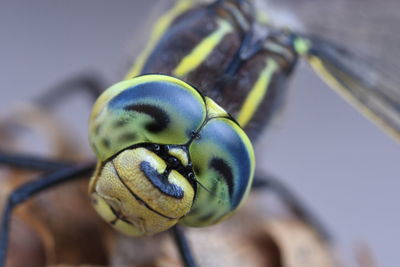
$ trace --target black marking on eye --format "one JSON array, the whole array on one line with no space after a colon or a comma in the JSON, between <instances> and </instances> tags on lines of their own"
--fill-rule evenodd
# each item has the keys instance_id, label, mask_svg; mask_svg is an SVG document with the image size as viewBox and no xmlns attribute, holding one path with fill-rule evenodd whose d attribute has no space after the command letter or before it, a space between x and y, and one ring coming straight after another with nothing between
<instances>
[{"instance_id":1,"label":"black marking on eye","mask_svg":"<svg viewBox=\"0 0 400 267\"><path fill-rule=\"evenodd\" d=\"M116 128L120 128L124 126L128 123L127 120L117 120L113 122L113 126Z\"/></svg>"},{"instance_id":2,"label":"black marking on eye","mask_svg":"<svg viewBox=\"0 0 400 267\"><path fill-rule=\"evenodd\" d=\"M165 174L161 174L157 172L157 170L152 167L148 162L144 161L140 163L140 168L141 170L155 187L161 192L171 197L178 198L176 199L181 199L184 197L184 193L182 189L178 186L169 182L168 179Z\"/></svg>"},{"instance_id":3,"label":"black marking on eye","mask_svg":"<svg viewBox=\"0 0 400 267\"><path fill-rule=\"evenodd\" d=\"M103 146L108 149L109 149L111 144L110 145L110 140L106 138L103 138L102 141Z\"/></svg>"},{"instance_id":4,"label":"black marking on eye","mask_svg":"<svg viewBox=\"0 0 400 267\"><path fill-rule=\"evenodd\" d=\"M137 134L133 132L128 132L121 134L118 138L118 140L121 142L127 142L132 141L137 139Z\"/></svg>"},{"instance_id":5,"label":"black marking on eye","mask_svg":"<svg viewBox=\"0 0 400 267\"><path fill-rule=\"evenodd\" d=\"M231 199L233 195L234 185L233 180L234 178L230 167L222 158L213 157L209 164L209 167L213 169L219 173L225 181L227 185L230 197Z\"/></svg>"},{"instance_id":6,"label":"black marking on eye","mask_svg":"<svg viewBox=\"0 0 400 267\"><path fill-rule=\"evenodd\" d=\"M137 112L139 113L143 113L151 117L155 122L151 122L146 125L145 126L147 130L151 132L156 133L163 131L168 125L170 121L170 119L167 113L162 109L156 106L148 104L132 104L134 105L129 105L125 107L124 106L124 110Z\"/></svg>"}]
</instances>

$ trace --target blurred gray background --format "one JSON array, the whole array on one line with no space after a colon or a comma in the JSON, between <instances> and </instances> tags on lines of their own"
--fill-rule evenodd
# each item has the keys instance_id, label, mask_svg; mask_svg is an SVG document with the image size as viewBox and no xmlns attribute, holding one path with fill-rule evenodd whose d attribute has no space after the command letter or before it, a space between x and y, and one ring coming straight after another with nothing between
<instances>
[{"instance_id":1,"label":"blurred gray background","mask_svg":"<svg viewBox=\"0 0 400 267\"><path fill-rule=\"evenodd\" d=\"M290 91L285 110L274 122L272 127L261 139L257 146L258 164L263 169L280 177L319 215L332 231L341 254L348 266L354 266L354 248L361 242L368 243L381 266L394 267L400 266L399 253L400 232L399 195L400 149L397 144L349 106L323 83L312 71L308 65L302 62L290 83ZM0 5L0 114L5 115L16 102L29 101L60 81L82 72L89 71L99 73L108 85L120 80L132 60L131 56L139 43L143 44L143 34L147 31L150 9L158 1L117 1L95 0L75 1L45 0L36 1L22 0L1 0ZM395 0L381 1L320 1L331 3L322 7L325 13L319 14L317 1L304 0L304 5L297 3L296 9L305 20L305 26L328 35L332 32L332 39L360 47L366 51L370 49L394 62L399 61L397 38L390 38L400 25L397 13L400 6ZM87 147L86 134L86 123L90 108L87 99L76 97L63 104L59 116L81 139L76 141ZM359 36L350 30L352 23L357 24ZM287 0L280 3L285 7L291 6L292 1ZM343 21L343 27L335 26L335 21ZM359 19L364 19L365 27ZM310 12L316 16L309 16Z\"/></svg>"}]
</instances>

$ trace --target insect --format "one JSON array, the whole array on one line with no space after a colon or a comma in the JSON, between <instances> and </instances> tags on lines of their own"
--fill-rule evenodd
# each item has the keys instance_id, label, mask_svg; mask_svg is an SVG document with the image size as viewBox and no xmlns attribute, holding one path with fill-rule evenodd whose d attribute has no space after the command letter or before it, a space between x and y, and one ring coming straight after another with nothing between
<instances>
[{"instance_id":1,"label":"insect","mask_svg":"<svg viewBox=\"0 0 400 267\"><path fill-rule=\"evenodd\" d=\"M284 87L279 83L290 75L299 57L304 56L333 83L340 83L349 93L349 89L360 90L349 94L350 100L372 111L378 122L388 129L394 135L398 135L398 101L387 101L386 91L378 91L378 95L370 98L372 94L368 89L375 85L365 80L351 69L347 69L342 59L347 56L346 52L328 42L313 37L262 25L265 31L260 33L253 25L257 22L256 15L251 4L246 1L218 1L202 9L192 9L188 2L179 2L175 8L163 18L170 19L171 24L162 19L165 28L164 34L178 35L162 39L162 36L153 35L154 41L155 48L149 43L147 55L143 53L143 59L139 58L134 68L128 76L128 80L139 74L156 73L171 74L188 82L181 86L192 96L197 94L195 89L187 89L195 86L200 92L194 102L207 110L214 103L206 100L200 101L203 95L208 96L227 110L253 139L268 123L269 116L276 107L275 101L279 101L280 94L284 94ZM96 135L97 129L101 134L101 127L95 124L90 128L94 137L93 146L100 157L100 165L106 165L106 161L121 150L136 144L131 142L144 132L129 133L132 140L114 148L110 141ZM210 26L199 28L199 40L187 40L179 50L169 50L172 43L168 41L186 37L187 32L174 30L174 21L176 29L182 26L174 19L181 18L183 24L190 23L196 25L196 19L200 20L209 15ZM139 139L141 143L151 143L145 149L153 153L160 149L164 150L164 154L172 156L172 149L178 150L171 161L180 161L182 170L185 165L185 149L181 147L166 147L166 145L180 145L184 143L181 138L175 143L157 139L156 146L152 147L151 139ZM133 113L147 113L147 116L157 118L162 121L169 121L172 116L167 116L161 111L150 110L147 103L139 105L141 110L137 107L130 107ZM125 109L117 98L108 97L105 92L107 101L99 100L100 105L115 105L115 110ZM156 79L165 86L181 82L157 75L139 79ZM201 140L203 132L197 131L198 127L181 133L185 134L190 133L189 141ZM93 166L89 165L76 169L71 169L72 174L76 170L79 174L92 171ZM114 206L109 204L109 208L102 207L101 212L107 220ZM225 45L219 58L211 55L219 45ZM185 172L187 177L201 173L201 169ZM225 196L227 191L232 191L230 195L235 194L235 189L226 182ZM128 89L119 84L117 91L122 94ZM218 116L231 119L223 111L219 111ZM199 183L198 186L208 192L210 188ZM119 218L114 224L122 223L126 218ZM168 57L162 56L161 51L169 51ZM37 188L32 188L32 193L42 188L43 184ZM250 184L248 181L242 190L246 191ZM129 120L125 118L120 121L120 125ZM376 106L371 105L371 101L378 101ZM95 110L94 121L99 116ZM201 118L200 125L207 120ZM100 149L107 151L104 156ZM232 90L236 86L243 89ZM163 184L166 190L170 186ZM358 97L352 99L352 94ZM57 180L62 178L52 176ZM161 157L164 162L168 159ZM140 83L135 79L133 83ZM220 110L217 106L213 110ZM173 57L172 52L177 53ZM178 62L172 63L167 60ZM219 173L225 172L220 169ZM135 134L136 138L131 137Z\"/></svg>"}]
</instances>

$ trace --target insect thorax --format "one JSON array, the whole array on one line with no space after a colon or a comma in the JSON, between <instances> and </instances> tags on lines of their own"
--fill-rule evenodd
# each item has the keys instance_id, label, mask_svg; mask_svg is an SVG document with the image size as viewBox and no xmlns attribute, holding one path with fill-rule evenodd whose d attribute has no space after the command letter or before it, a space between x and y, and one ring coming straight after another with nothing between
<instances>
[{"instance_id":1,"label":"insect thorax","mask_svg":"<svg viewBox=\"0 0 400 267\"><path fill-rule=\"evenodd\" d=\"M291 71L296 61L296 55L291 48L267 33L274 30L267 25L258 25L264 30L263 34L256 32L254 25L258 23L252 13L229 1L225 3L182 8L176 7L166 14L155 27L155 32L160 31L161 27L166 27L160 36L153 32L152 39L158 41L150 44L140 57L132 72L128 73L128 78L141 74L157 73L170 75L184 80L215 101L234 117L245 130L252 140L268 122L277 106L281 97L285 91L285 86L284 82Z\"/></svg>"}]
</instances>

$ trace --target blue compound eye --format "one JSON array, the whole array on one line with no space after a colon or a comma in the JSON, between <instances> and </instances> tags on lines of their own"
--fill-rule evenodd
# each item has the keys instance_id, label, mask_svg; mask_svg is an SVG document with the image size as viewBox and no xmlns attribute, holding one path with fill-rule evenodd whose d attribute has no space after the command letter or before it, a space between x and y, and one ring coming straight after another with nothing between
<instances>
[{"instance_id":1,"label":"blue compound eye","mask_svg":"<svg viewBox=\"0 0 400 267\"><path fill-rule=\"evenodd\" d=\"M194 140L189 149L194 171L199 184L196 197L193 206L192 211L182 220L183 224L194 226L203 226L216 223L231 214L240 204L249 190L254 171L254 155L252 146L249 140L241 128L229 118L215 118L208 121L198 133L198 138Z\"/></svg>"},{"instance_id":2,"label":"blue compound eye","mask_svg":"<svg viewBox=\"0 0 400 267\"><path fill-rule=\"evenodd\" d=\"M135 144L147 142L161 144L183 144L188 142L192 132L196 131L202 124L206 116L206 108L202 96L191 86L177 79L162 75L147 75L118 83L107 90L97 101L92 112L90 126L90 138L92 147L99 159L104 160L112 156L117 152Z\"/></svg>"}]
</instances>

